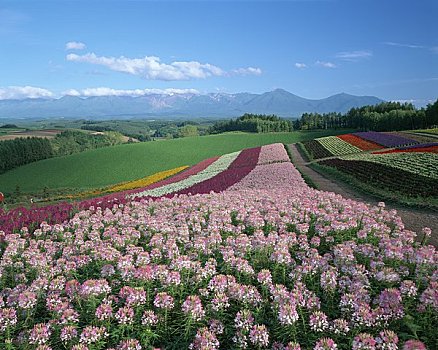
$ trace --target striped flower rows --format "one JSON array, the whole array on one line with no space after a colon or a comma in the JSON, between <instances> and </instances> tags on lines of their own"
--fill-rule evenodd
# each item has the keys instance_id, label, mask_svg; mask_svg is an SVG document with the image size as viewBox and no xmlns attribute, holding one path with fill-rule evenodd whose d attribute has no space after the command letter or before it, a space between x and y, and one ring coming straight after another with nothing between
<instances>
[{"instance_id":1,"label":"striped flower rows","mask_svg":"<svg viewBox=\"0 0 438 350\"><path fill-rule=\"evenodd\" d=\"M128 196L133 199L143 197L160 197L172 193L174 193L194 185L212 178L227 169L233 162L238 156L241 152L236 152L228 154L222 156L202 171L187 178L183 180L166 185L162 186L158 188L147 190L130 195Z\"/></svg>"},{"instance_id":2,"label":"striped flower rows","mask_svg":"<svg viewBox=\"0 0 438 350\"><path fill-rule=\"evenodd\" d=\"M414 243L415 233L406 229L396 212L345 199L338 195L310 189L290 162L267 161L257 166L262 151L258 148L241 152L223 172L199 184L217 181L220 174L245 169L246 175L222 193L187 195L159 199L145 198L106 208L91 208L77 213L71 220L55 225L44 223L32 233L25 228L14 234L4 235L0 247L0 343L5 349L24 350L132 350L175 349L208 350L231 349L303 350L422 350L435 348L438 307L437 282L438 256L434 246ZM430 229L424 228L424 235L431 235Z\"/></svg>"},{"instance_id":3,"label":"striped flower rows","mask_svg":"<svg viewBox=\"0 0 438 350\"><path fill-rule=\"evenodd\" d=\"M335 136L329 136L327 137L322 137L317 139L320 144L324 147L333 155L341 155L355 153L360 153L361 149Z\"/></svg>"},{"instance_id":4,"label":"striped flower rows","mask_svg":"<svg viewBox=\"0 0 438 350\"><path fill-rule=\"evenodd\" d=\"M340 157L341 160L356 161L363 161L380 164L415 174L427 177L434 179L438 179L438 154L432 153L400 153L378 154L368 154L364 153L359 155L352 155Z\"/></svg>"}]
</instances>

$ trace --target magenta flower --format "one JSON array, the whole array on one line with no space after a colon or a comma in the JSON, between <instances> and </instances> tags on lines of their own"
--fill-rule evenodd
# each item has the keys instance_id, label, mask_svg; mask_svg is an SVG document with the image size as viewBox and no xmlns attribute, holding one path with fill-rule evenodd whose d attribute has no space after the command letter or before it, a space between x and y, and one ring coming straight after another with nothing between
<instances>
[{"instance_id":1,"label":"magenta flower","mask_svg":"<svg viewBox=\"0 0 438 350\"><path fill-rule=\"evenodd\" d=\"M249 338L252 344L256 346L256 347L260 347L264 348L268 346L269 344L269 334L265 325L254 325L251 329L249 334Z\"/></svg>"},{"instance_id":2,"label":"magenta flower","mask_svg":"<svg viewBox=\"0 0 438 350\"><path fill-rule=\"evenodd\" d=\"M201 300L198 296L194 295L192 295L187 297L185 301L183 303L181 308L184 313L190 315L191 318L196 321L200 321L205 316L205 312L202 305Z\"/></svg>"},{"instance_id":3,"label":"magenta flower","mask_svg":"<svg viewBox=\"0 0 438 350\"><path fill-rule=\"evenodd\" d=\"M337 348L337 344L330 338L320 338L322 339L318 340L313 349L316 350L336 350Z\"/></svg>"},{"instance_id":4,"label":"magenta flower","mask_svg":"<svg viewBox=\"0 0 438 350\"><path fill-rule=\"evenodd\" d=\"M170 310L171 309L174 307L174 298L166 293L167 292L161 292L157 294L154 299L154 306L158 308Z\"/></svg>"},{"instance_id":5,"label":"magenta flower","mask_svg":"<svg viewBox=\"0 0 438 350\"><path fill-rule=\"evenodd\" d=\"M189 349L194 350L214 350L219 349L219 342L214 333L207 328L205 327L198 330L194 340L189 346Z\"/></svg>"}]
</instances>

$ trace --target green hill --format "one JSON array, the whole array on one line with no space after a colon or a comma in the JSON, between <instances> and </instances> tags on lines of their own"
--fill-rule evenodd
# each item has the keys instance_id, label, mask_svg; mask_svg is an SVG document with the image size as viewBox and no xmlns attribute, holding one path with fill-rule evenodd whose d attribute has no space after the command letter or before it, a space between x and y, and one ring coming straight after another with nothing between
<instances>
[{"instance_id":1,"label":"green hill","mask_svg":"<svg viewBox=\"0 0 438 350\"><path fill-rule=\"evenodd\" d=\"M18 184L22 192L30 192L43 190L45 186L50 189L65 188L85 189L97 188L150 175L156 172L184 165L192 165L207 158L248 148L278 142L288 144L323 136L344 133L349 131L336 131L330 131L257 134L237 133L222 134L142 143L121 145L98 149L63 157L49 159L26 165L12 170L0 176L0 191L7 193L12 193Z\"/></svg>"}]
</instances>

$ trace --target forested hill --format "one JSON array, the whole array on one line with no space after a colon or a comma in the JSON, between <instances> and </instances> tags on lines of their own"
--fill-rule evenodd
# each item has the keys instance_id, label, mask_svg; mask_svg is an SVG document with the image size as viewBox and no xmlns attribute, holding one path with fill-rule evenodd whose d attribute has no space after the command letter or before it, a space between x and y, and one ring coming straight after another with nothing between
<instances>
[{"instance_id":1,"label":"forested hill","mask_svg":"<svg viewBox=\"0 0 438 350\"><path fill-rule=\"evenodd\" d=\"M438 125L438 100L433 104L429 104L426 108L416 109L411 103L385 102L375 105L371 105L350 109L347 113L343 114L334 112L322 114L316 113L305 113L298 119L294 123L294 130L301 130L325 129L336 128L349 128L361 130L387 131L420 129L433 127Z\"/></svg>"},{"instance_id":2,"label":"forested hill","mask_svg":"<svg viewBox=\"0 0 438 350\"><path fill-rule=\"evenodd\" d=\"M233 131L254 132L258 133L273 132L289 132L293 130L293 126L291 121L283 119L277 116L273 115L249 114L244 114L244 115L234 120L224 121L215 123L209 130L209 133L213 134L218 133Z\"/></svg>"}]
</instances>

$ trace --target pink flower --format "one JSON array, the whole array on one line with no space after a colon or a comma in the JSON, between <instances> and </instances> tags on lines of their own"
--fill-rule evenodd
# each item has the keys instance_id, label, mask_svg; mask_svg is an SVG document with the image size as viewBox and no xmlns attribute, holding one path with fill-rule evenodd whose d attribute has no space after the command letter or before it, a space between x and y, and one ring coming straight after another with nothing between
<instances>
[{"instance_id":1,"label":"pink flower","mask_svg":"<svg viewBox=\"0 0 438 350\"><path fill-rule=\"evenodd\" d=\"M15 309L11 308L0 308L0 331L3 332L9 327L14 326L17 322L17 314Z\"/></svg>"},{"instance_id":2,"label":"pink flower","mask_svg":"<svg viewBox=\"0 0 438 350\"><path fill-rule=\"evenodd\" d=\"M157 294L154 299L154 306L158 308L167 309L169 310L173 308L174 306L174 298L166 293L167 292L161 292Z\"/></svg>"},{"instance_id":3,"label":"pink flower","mask_svg":"<svg viewBox=\"0 0 438 350\"><path fill-rule=\"evenodd\" d=\"M379 334L380 335L375 338L377 345L377 349L388 350L396 350L399 349L397 345L399 340L397 335L394 332L390 330L384 330L379 333Z\"/></svg>"},{"instance_id":4,"label":"pink flower","mask_svg":"<svg viewBox=\"0 0 438 350\"><path fill-rule=\"evenodd\" d=\"M284 325L291 325L295 323L298 319L298 313L296 309L296 305L294 303L288 302L284 302L286 303L281 303L279 306L278 314L278 318L281 324Z\"/></svg>"},{"instance_id":5,"label":"pink flower","mask_svg":"<svg viewBox=\"0 0 438 350\"><path fill-rule=\"evenodd\" d=\"M115 317L119 324L125 325L129 324L131 324L134 322L134 318L135 314L133 309L130 307L126 306L121 308L116 312Z\"/></svg>"},{"instance_id":6,"label":"pink flower","mask_svg":"<svg viewBox=\"0 0 438 350\"><path fill-rule=\"evenodd\" d=\"M109 320L113 315L113 309L110 303L102 303L96 308L95 315L98 320L102 321Z\"/></svg>"},{"instance_id":7,"label":"pink flower","mask_svg":"<svg viewBox=\"0 0 438 350\"><path fill-rule=\"evenodd\" d=\"M189 314L191 318L196 321L200 321L205 315L205 312L202 305L201 300L198 296L194 295L191 295L186 298L182 305L182 310L185 314Z\"/></svg>"},{"instance_id":8,"label":"pink flower","mask_svg":"<svg viewBox=\"0 0 438 350\"><path fill-rule=\"evenodd\" d=\"M267 347L269 344L269 334L265 325L254 325L250 331L249 336L251 343L256 346L261 347Z\"/></svg>"},{"instance_id":9,"label":"pink flower","mask_svg":"<svg viewBox=\"0 0 438 350\"><path fill-rule=\"evenodd\" d=\"M412 339L407 341L406 341L403 347L403 350L427 350L427 349L424 343L418 340Z\"/></svg>"},{"instance_id":10,"label":"pink flower","mask_svg":"<svg viewBox=\"0 0 438 350\"><path fill-rule=\"evenodd\" d=\"M50 325L45 323L39 323L34 326L30 332L29 337L29 343L32 344L36 344L38 345L45 344L48 340L51 334L51 332Z\"/></svg>"},{"instance_id":11,"label":"pink flower","mask_svg":"<svg viewBox=\"0 0 438 350\"><path fill-rule=\"evenodd\" d=\"M36 293L28 291L26 291L22 293L21 292L18 298L18 306L23 309L31 309L35 306L37 301L37 297Z\"/></svg>"},{"instance_id":12,"label":"pink flower","mask_svg":"<svg viewBox=\"0 0 438 350\"><path fill-rule=\"evenodd\" d=\"M83 329L83 330L80 336L80 343L89 344L87 345L92 344L101 340L105 338L109 335L107 332L105 327L88 326Z\"/></svg>"},{"instance_id":13,"label":"pink flower","mask_svg":"<svg viewBox=\"0 0 438 350\"><path fill-rule=\"evenodd\" d=\"M78 333L76 327L74 326L69 325L62 328L61 331L60 337L63 342L67 342L72 340L77 337Z\"/></svg>"},{"instance_id":14,"label":"pink flower","mask_svg":"<svg viewBox=\"0 0 438 350\"><path fill-rule=\"evenodd\" d=\"M249 310L241 310L236 314L235 321L235 327L242 330L247 331L251 328L254 322L254 318L252 314Z\"/></svg>"},{"instance_id":15,"label":"pink flower","mask_svg":"<svg viewBox=\"0 0 438 350\"><path fill-rule=\"evenodd\" d=\"M330 338L323 338L319 340L318 340L313 349L316 350L336 350L337 348L337 344Z\"/></svg>"},{"instance_id":16,"label":"pink flower","mask_svg":"<svg viewBox=\"0 0 438 350\"><path fill-rule=\"evenodd\" d=\"M209 330L209 329L205 327L198 330L194 340L189 346L189 349L194 350L214 350L219 349L219 342L214 333Z\"/></svg>"},{"instance_id":17,"label":"pink flower","mask_svg":"<svg viewBox=\"0 0 438 350\"><path fill-rule=\"evenodd\" d=\"M309 323L310 327L313 331L320 332L327 330L329 325L327 316L321 311L314 311L310 316Z\"/></svg>"},{"instance_id":18,"label":"pink flower","mask_svg":"<svg viewBox=\"0 0 438 350\"><path fill-rule=\"evenodd\" d=\"M79 291L82 297L93 297L98 296L103 294L105 295L111 292L111 288L108 283L105 279L101 279L97 280L88 280L83 283Z\"/></svg>"},{"instance_id":19,"label":"pink flower","mask_svg":"<svg viewBox=\"0 0 438 350\"><path fill-rule=\"evenodd\" d=\"M135 339L127 339L122 341L121 341L117 347L117 350L141 350L142 348L142 347L139 341Z\"/></svg>"},{"instance_id":20,"label":"pink flower","mask_svg":"<svg viewBox=\"0 0 438 350\"><path fill-rule=\"evenodd\" d=\"M145 310L142 317L142 324L149 327L158 323L158 318L152 310Z\"/></svg>"},{"instance_id":21,"label":"pink flower","mask_svg":"<svg viewBox=\"0 0 438 350\"><path fill-rule=\"evenodd\" d=\"M352 346L352 350L375 350L376 348L376 342L373 336L367 333L360 333L354 338Z\"/></svg>"}]
</instances>

